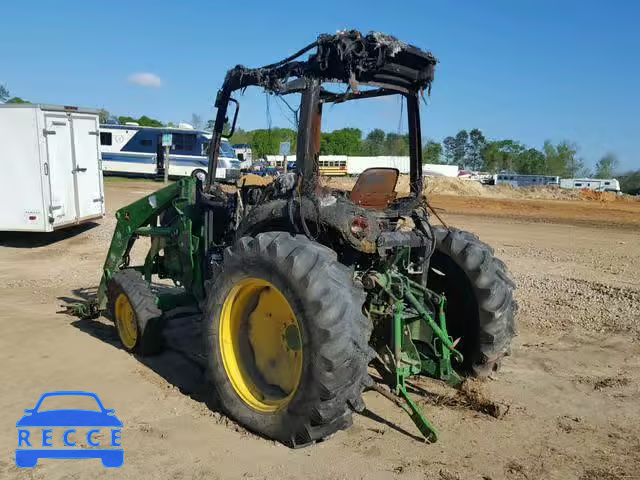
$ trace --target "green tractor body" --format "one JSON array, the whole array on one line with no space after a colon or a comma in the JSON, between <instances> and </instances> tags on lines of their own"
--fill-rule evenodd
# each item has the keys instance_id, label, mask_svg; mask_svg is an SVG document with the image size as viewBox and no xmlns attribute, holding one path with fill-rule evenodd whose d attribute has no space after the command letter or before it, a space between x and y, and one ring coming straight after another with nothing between
<instances>
[{"instance_id":1,"label":"green tractor body","mask_svg":"<svg viewBox=\"0 0 640 480\"><path fill-rule=\"evenodd\" d=\"M365 35L352 31L322 37L289 59L255 70L239 66L229 71L216 100L217 116L210 151L209 175L205 183L193 178L182 179L117 211L117 221L95 303L78 305L75 312L86 317L111 312L126 349L143 354L153 353L161 347L162 313L182 305L192 305L202 313L203 334L208 346L208 366L224 411L252 430L297 447L319 440L350 424L352 410L362 410L361 391L385 382L426 439L434 442L438 435L407 391L407 379L423 374L457 386L465 374L484 376L496 370L515 332L513 286L503 263L493 257L493 251L470 233L431 225L423 189L419 97L430 89L436 60L431 54L379 33ZM323 188L318 179L319 136L323 104L398 94L406 100L411 150L410 196L396 199L397 170L376 168L363 172L350 193ZM235 129L239 105L231 96L233 91L256 85L276 95L301 94L297 147L297 172L282 175L269 184L245 176L231 192L214 182L219 142ZM142 265L132 265L129 257L135 240L150 237L150 248ZM325 90L322 83L337 80L349 86L345 94ZM151 289L155 278L173 280L174 289ZM229 103L237 104L230 132L224 132ZM370 364L380 373L375 382L368 374ZM296 59L315 48L306 61Z\"/></svg>"}]
</instances>

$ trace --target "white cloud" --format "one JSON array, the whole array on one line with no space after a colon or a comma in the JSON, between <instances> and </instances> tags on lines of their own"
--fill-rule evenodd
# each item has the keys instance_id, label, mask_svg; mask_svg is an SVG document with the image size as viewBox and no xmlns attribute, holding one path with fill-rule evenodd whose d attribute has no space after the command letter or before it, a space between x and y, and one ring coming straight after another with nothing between
<instances>
[{"instance_id":1,"label":"white cloud","mask_svg":"<svg viewBox=\"0 0 640 480\"><path fill-rule=\"evenodd\" d=\"M147 72L141 72L132 74L128 77L128 81L133 84L144 87L158 88L162 85L162 81L159 76L155 74Z\"/></svg>"}]
</instances>

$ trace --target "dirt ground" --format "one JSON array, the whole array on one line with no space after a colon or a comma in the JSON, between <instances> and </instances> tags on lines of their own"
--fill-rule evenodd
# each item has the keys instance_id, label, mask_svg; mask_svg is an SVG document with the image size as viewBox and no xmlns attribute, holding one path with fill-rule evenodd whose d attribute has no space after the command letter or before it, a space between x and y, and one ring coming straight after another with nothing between
<instances>
[{"instance_id":1,"label":"dirt ground","mask_svg":"<svg viewBox=\"0 0 640 480\"><path fill-rule=\"evenodd\" d=\"M113 211L160 186L152 182L107 181L107 217L100 223L50 235L0 234L0 296L3 306L0 316L0 411L0 478L189 478L426 479L562 479L599 480L640 479L640 203L535 200L515 200L433 195L431 201L449 224L477 232L509 266L519 287L519 335L497 378L472 387L480 389L483 398L499 406L504 415L495 419L447 388L427 379L419 384L427 393L417 399L441 433L440 442L430 445L418 441L416 428L402 411L375 392L365 393L366 412L354 416L354 426L326 441L305 449L293 450L246 432L207 406L209 395L198 363L181 353L176 333L184 319L177 316L167 335L172 347L162 355L142 360L120 350L113 326L107 322L83 321L56 312L61 304L95 290L114 224ZM123 423L124 466L119 469L104 469L98 460L43 460L32 470L19 470L14 463L17 434L15 423L27 408L32 408L42 393L54 390L96 391L107 408L113 408Z\"/></svg>"}]
</instances>

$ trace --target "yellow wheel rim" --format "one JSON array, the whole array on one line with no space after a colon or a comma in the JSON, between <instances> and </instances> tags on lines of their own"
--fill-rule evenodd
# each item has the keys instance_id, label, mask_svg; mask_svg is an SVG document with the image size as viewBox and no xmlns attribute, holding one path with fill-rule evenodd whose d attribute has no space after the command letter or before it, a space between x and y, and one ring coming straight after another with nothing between
<instances>
[{"instance_id":1,"label":"yellow wheel rim","mask_svg":"<svg viewBox=\"0 0 640 480\"><path fill-rule=\"evenodd\" d=\"M245 403L256 411L267 413L278 411L289 403L295 394L300 382L303 360L302 343L299 323L289 303L282 293L271 283L259 278L246 278L233 287L224 301L221 313L219 335L223 364L228 377L235 391Z\"/></svg>"},{"instance_id":2,"label":"yellow wheel rim","mask_svg":"<svg viewBox=\"0 0 640 480\"><path fill-rule=\"evenodd\" d=\"M131 304L128 298L124 293L120 293L116 299L115 304L115 320L118 333L122 343L127 349L133 349L136 345L138 338L138 333L135 313Z\"/></svg>"}]
</instances>

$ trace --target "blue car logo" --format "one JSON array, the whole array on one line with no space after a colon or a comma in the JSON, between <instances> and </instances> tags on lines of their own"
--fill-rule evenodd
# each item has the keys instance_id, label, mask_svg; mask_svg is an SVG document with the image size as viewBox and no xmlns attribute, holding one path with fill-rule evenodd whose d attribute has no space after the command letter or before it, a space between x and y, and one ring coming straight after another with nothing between
<instances>
[{"instance_id":1,"label":"blue car logo","mask_svg":"<svg viewBox=\"0 0 640 480\"><path fill-rule=\"evenodd\" d=\"M77 391L58 391L43 394L34 408L25 410L26 415L17 422L18 432L18 447L15 452L15 461L17 466L23 468L34 468L40 458L55 459L73 459L100 458L104 467L117 468L122 466L124 459L123 450L120 443L122 422L114 415L114 410L105 408L96 393ZM94 399L98 408L94 410L70 409L45 410L41 408L44 400L51 397L66 397L89 397ZM65 448L53 448L53 430L56 426L64 428L62 439ZM91 448L74 448L81 439L77 428L83 429L90 428L84 437ZM98 438L103 432L109 430L107 442ZM112 448L104 448L103 442ZM37 434L41 427L41 437Z\"/></svg>"}]
</instances>

